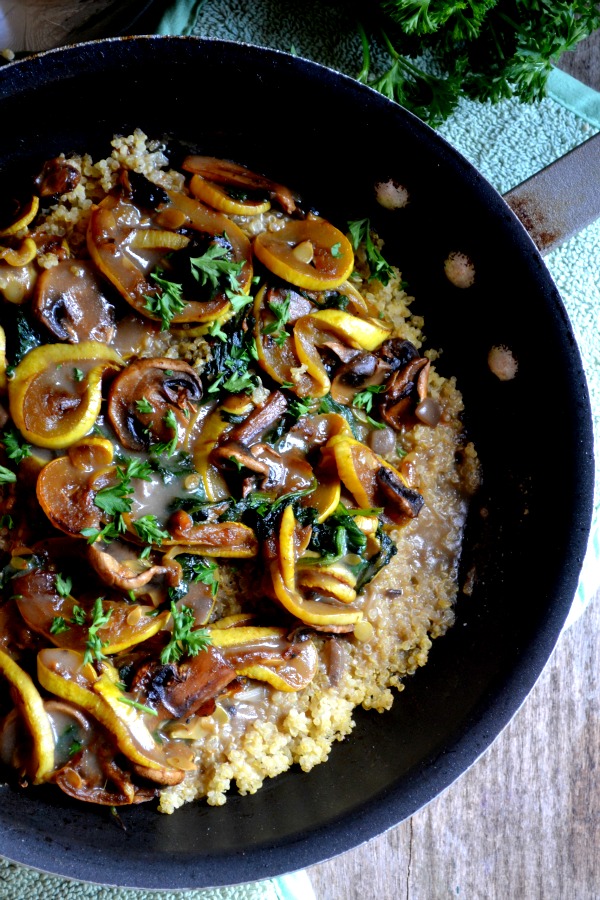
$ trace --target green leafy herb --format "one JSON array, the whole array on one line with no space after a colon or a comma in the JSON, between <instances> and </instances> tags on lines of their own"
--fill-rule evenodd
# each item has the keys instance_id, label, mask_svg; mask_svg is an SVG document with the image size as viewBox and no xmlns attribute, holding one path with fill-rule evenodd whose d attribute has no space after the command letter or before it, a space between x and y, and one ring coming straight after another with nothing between
<instances>
[{"instance_id":1,"label":"green leafy herb","mask_svg":"<svg viewBox=\"0 0 600 900\"><path fill-rule=\"evenodd\" d=\"M85 376L83 370L80 369L76 367L73 370L73 377L76 382L82 382Z\"/></svg>"},{"instance_id":2,"label":"green leafy herb","mask_svg":"<svg viewBox=\"0 0 600 900\"><path fill-rule=\"evenodd\" d=\"M110 619L112 612L112 607L105 612L102 606L102 598L96 598L92 611L92 623L88 629L88 635L83 659L84 665L93 661L93 660L100 661L105 658L104 649L108 644L108 641L102 641L98 634L99 629L107 625Z\"/></svg>"},{"instance_id":3,"label":"green leafy herb","mask_svg":"<svg viewBox=\"0 0 600 900\"><path fill-rule=\"evenodd\" d=\"M173 600L171 606L171 613L173 620L173 629L170 641L162 651L160 658L162 663L166 665L172 662L178 662L184 655L195 656L200 652L207 649L211 642L210 633L207 629L202 628L193 630L194 620L194 611L184 605L179 610Z\"/></svg>"},{"instance_id":4,"label":"green leafy herb","mask_svg":"<svg viewBox=\"0 0 600 900\"><path fill-rule=\"evenodd\" d=\"M71 619L72 624L80 625L84 625L87 618L87 614L85 610L81 607L77 605L74 605L72 610Z\"/></svg>"},{"instance_id":5,"label":"green leafy herb","mask_svg":"<svg viewBox=\"0 0 600 900\"><path fill-rule=\"evenodd\" d=\"M24 459L31 456L31 446L23 441L15 427L12 425L4 431L2 439L8 458L20 463Z\"/></svg>"},{"instance_id":6,"label":"green leafy herb","mask_svg":"<svg viewBox=\"0 0 600 900\"><path fill-rule=\"evenodd\" d=\"M390 58L390 69L374 81L370 73L369 40L362 25L359 29L363 47L363 66L358 78L410 109L434 127L440 124L453 110L461 96L483 102L514 97L527 104L545 97L549 74L563 54L600 27L600 8L587 0L438 0L380 0L371 23L365 11L365 24L382 27L381 33ZM423 55L420 61L414 61L415 51ZM424 58L428 60L427 71L422 67Z\"/></svg>"},{"instance_id":7,"label":"green leafy herb","mask_svg":"<svg viewBox=\"0 0 600 900\"><path fill-rule=\"evenodd\" d=\"M118 538L123 532L123 523L120 517L116 522L110 522L101 529L91 527L87 527L81 530L81 534L88 539L88 544L93 544L99 540L109 543Z\"/></svg>"},{"instance_id":8,"label":"green leafy herb","mask_svg":"<svg viewBox=\"0 0 600 900\"><path fill-rule=\"evenodd\" d=\"M55 587L58 594L62 597L66 597L70 596L72 588L72 581L70 577L63 578L63 576L58 572L55 577Z\"/></svg>"},{"instance_id":9,"label":"green leafy herb","mask_svg":"<svg viewBox=\"0 0 600 900\"><path fill-rule=\"evenodd\" d=\"M385 385L369 385L363 390L354 395L352 406L363 410L367 413L370 413L372 409L373 399L374 394L384 392L386 388Z\"/></svg>"},{"instance_id":10,"label":"green leafy herb","mask_svg":"<svg viewBox=\"0 0 600 900\"><path fill-rule=\"evenodd\" d=\"M158 269L149 276L158 284L159 291L153 296L145 295L145 309L154 315L160 318L162 325L161 330L168 330L175 315L179 314L186 307L186 302L183 297L183 285L164 279L164 270Z\"/></svg>"},{"instance_id":11,"label":"green leafy herb","mask_svg":"<svg viewBox=\"0 0 600 900\"><path fill-rule=\"evenodd\" d=\"M244 261L236 262L231 261L231 248L214 242L201 257L190 258L193 276L204 286L209 283L214 291L219 290L219 282L222 277L227 279L229 289L234 292L240 291L238 278L244 266Z\"/></svg>"},{"instance_id":12,"label":"green leafy herb","mask_svg":"<svg viewBox=\"0 0 600 900\"><path fill-rule=\"evenodd\" d=\"M14 526L14 522L12 518L8 513L0 517L0 528L5 528L11 531Z\"/></svg>"},{"instance_id":13,"label":"green leafy herb","mask_svg":"<svg viewBox=\"0 0 600 900\"><path fill-rule=\"evenodd\" d=\"M65 632L70 630L70 626L62 616L55 616L52 620L50 627L50 633L57 635Z\"/></svg>"},{"instance_id":14,"label":"green leafy herb","mask_svg":"<svg viewBox=\"0 0 600 900\"><path fill-rule=\"evenodd\" d=\"M309 413L312 407L312 402L311 398L303 399L298 398L291 401L288 406L288 413L296 420Z\"/></svg>"},{"instance_id":15,"label":"green leafy herb","mask_svg":"<svg viewBox=\"0 0 600 900\"><path fill-rule=\"evenodd\" d=\"M193 582L200 582L210 587L212 595L216 596L219 584L218 577L218 565L213 561L208 561L201 557L190 555L188 566L184 568L184 576Z\"/></svg>"},{"instance_id":16,"label":"green leafy herb","mask_svg":"<svg viewBox=\"0 0 600 900\"><path fill-rule=\"evenodd\" d=\"M390 277L393 273L392 267L385 259L378 248L375 245L372 238L370 220L367 218L360 220L356 220L348 222L348 226L351 237L352 246L355 252L363 241L370 272L370 279L376 279L380 281L385 285L389 282Z\"/></svg>"},{"instance_id":17,"label":"green leafy herb","mask_svg":"<svg viewBox=\"0 0 600 900\"><path fill-rule=\"evenodd\" d=\"M140 400L136 400L136 408L139 413L144 414L151 414L154 412L154 408L150 402L144 397Z\"/></svg>"},{"instance_id":18,"label":"green leafy herb","mask_svg":"<svg viewBox=\"0 0 600 900\"><path fill-rule=\"evenodd\" d=\"M140 711L154 716L158 716L158 712L156 710L130 698L126 697L118 697L119 702L123 703Z\"/></svg>"},{"instance_id":19,"label":"green leafy herb","mask_svg":"<svg viewBox=\"0 0 600 900\"><path fill-rule=\"evenodd\" d=\"M164 442L159 442L153 445L150 449L151 454L159 456L166 455L169 459L176 450L179 438L177 421L173 410L169 409L162 418L163 423L174 432L173 436L170 441Z\"/></svg>"},{"instance_id":20,"label":"green leafy herb","mask_svg":"<svg viewBox=\"0 0 600 900\"><path fill-rule=\"evenodd\" d=\"M341 244L340 242L333 244L330 250L332 256L337 259L342 257Z\"/></svg>"},{"instance_id":21,"label":"green leafy herb","mask_svg":"<svg viewBox=\"0 0 600 900\"><path fill-rule=\"evenodd\" d=\"M163 540L170 538L170 533L160 528L158 521L155 515L151 514L147 514L133 521L133 526L140 539L146 543L161 546Z\"/></svg>"},{"instance_id":22,"label":"green leafy herb","mask_svg":"<svg viewBox=\"0 0 600 900\"><path fill-rule=\"evenodd\" d=\"M9 483L14 483L17 481L17 477L15 473L5 467L0 465L0 484Z\"/></svg>"},{"instance_id":23,"label":"green leafy herb","mask_svg":"<svg viewBox=\"0 0 600 900\"><path fill-rule=\"evenodd\" d=\"M275 321L265 324L262 329L263 334L270 336L278 346L282 346L288 337L285 327L289 317L291 301L291 294L288 293L284 299L280 301L268 301L268 307L275 317Z\"/></svg>"}]
</instances>

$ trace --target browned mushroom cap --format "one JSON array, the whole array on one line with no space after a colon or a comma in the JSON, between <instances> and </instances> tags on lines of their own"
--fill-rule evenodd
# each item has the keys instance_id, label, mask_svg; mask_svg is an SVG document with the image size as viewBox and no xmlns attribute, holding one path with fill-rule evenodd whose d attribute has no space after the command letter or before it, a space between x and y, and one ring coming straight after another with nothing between
<instances>
[{"instance_id":1,"label":"browned mushroom cap","mask_svg":"<svg viewBox=\"0 0 600 900\"><path fill-rule=\"evenodd\" d=\"M66 260L51 268L44 270L37 279L33 299L32 308L37 317L58 340L74 343L89 340L109 343L114 335L115 327L114 308L104 295L101 283L95 269L89 263Z\"/></svg>"},{"instance_id":2,"label":"browned mushroom cap","mask_svg":"<svg viewBox=\"0 0 600 900\"><path fill-rule=\"evenodd\" d=\"M387 389L380 399L379 409L382 417L387 423L397 430L401 430L403 421L408 413L414 411L415 407L427 397L427 390L430 366L429 360L417 357L396 371L389 380Z\"/></svg>"},{"instance_id":3,"label":"browned mushroom cap","mask_svg":"<svg viewBox=\"0 0 600 900\"><path fill-rule=\"evenodd\" d=\"M386 499L386 513L395 521L402 522L405 517L414 518L418 515L424 504L422 495L404 485L400 479L396 477L390 469L382 466L376 473L376 479L378 487Z\"/></svg>"},{"instance_id":4,"label":"browned mushroom cap","mask_svg":"<svg viewBox=\"0 0 600 900\"><path fill-rule=\"evenodd\" d=\"M224 656L215 648L210 647L180 665L172 664L148 663L140 668L133 681L131 691L140 692L147 698L147 703L157 710L159 716L178 718L191 716L207 701L221 693L227 685L237 677L234 666L225 660Z\"/></svg>"},{"instance_id":5,"label":"browned mushroom cap","mask_svg":"<svg viewBox=\"0 0 600 900\"><path fill-rule=\"evenodd\" d=\"M227 433L228 440L235 441L248 445L253 443L264 435L268 430L272 428L279 419L287 410L288 405L286 397L280 391L276 390L269 394L268 398L261 404L242 422Z\"/></svg>"},{"instance_id":6,"label":"browned mushroom cap","mask_svg":"<svg viewBox=\"0 0 600 900\"><path fill-rule=\"evenodd\" d=\"M352 403L355 394L366 386L381 385L390 373L390 365L374 354L366 352L360 352L339 368L331 384L330 392L333 399L337 402L348 405Z\"/></svg>"},{"instance_id":7,"label":"browned mushroom cap","mask_svg":"<svg viewBox=\"0 0 600 900\"><path fill-rule=\"evenodd\" d=\"M131 450L142 450L148 447L152 439L159 441L171 441L174 436L173 427L164 419L170 411L173 415L179 428L186 430L190 423L190 414L194 409L193 404L198 403L202 396L202 384L196 372L188 363L180 360L153 358L139 360L130 364L112 383L108 400L108 416L121 444Z\"/></svg>"},{"instance_id":8,"label":"browned mushroom cap","mask_svg":"<svg viewBox=\"0 0 600 900\"><path fill-rule=\"evenodd\" d=\"M60 195L70 192L79 184L81 177L81 171L73 160L67 160L63 154L44 163L42 170L35 182L41 197Z\"/></svg>"}]
</instances>

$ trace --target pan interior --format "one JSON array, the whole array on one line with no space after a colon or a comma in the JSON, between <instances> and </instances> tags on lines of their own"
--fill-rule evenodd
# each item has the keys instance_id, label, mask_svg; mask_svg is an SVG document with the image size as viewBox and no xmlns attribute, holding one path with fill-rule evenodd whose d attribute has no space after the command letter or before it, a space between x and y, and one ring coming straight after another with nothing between
<instances>
[{"instance_id":1,"label":"pan interior","mask_svg":"<svg viewBox=\"0 0 600 900\"><path fill-rule=\"evenodd\" d=\"M307 775L293 770L267 784L253 797L232 796L221 809L193 803L167 818L146 807L122 811L123 832L105 811L79 806L43 787L24 792L2 786L0 851L9 858L55 873L106 884L170 889L238 883L298 869L340 853L400 822L441 791L485 750L521 704L549 656L572 601L590 524L593 467L589 401L577 348L562 304L537 252L504 203L472 167L418 120L364 86L305 60L248 46L184 38L134 38L79 45L9 66L0 72L0 110L5 124L0 161L0 182L31 171L52 154L81 149L105 156L111 135L141 128L150 136L172 138L209 155L231 157L289 184L318 204L320 212L338 222L368 215L386 242L386 256L400 267L425 321L428 346L444 348L439 367L444 374L455 374L465 399L467 425L481 455L485 482L468 524L463 571L475 564L478 576L473 594L458 601L456 626L433 648L428 665L413 677L389 714L359 713L354 734L333 750L330 760ZM443 276L441 264L451 250L466 252L476 264L476 285L467 291L456 290ZM373 184L390 176L407 187L411 201L405 210L389 213L374 201ZM518 378L501 383L488 371L487 352L499 343L509 346L519 362ZM556 455L558 419L560 423L560 460Z\"/></svg>"}]
</instances>

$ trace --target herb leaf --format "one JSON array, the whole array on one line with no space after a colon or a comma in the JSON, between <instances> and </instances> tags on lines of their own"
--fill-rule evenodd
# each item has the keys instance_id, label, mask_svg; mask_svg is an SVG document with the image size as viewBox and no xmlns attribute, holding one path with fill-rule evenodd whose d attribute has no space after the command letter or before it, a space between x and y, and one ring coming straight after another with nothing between
<instances>
[{"instance_id":1,"label":"herb leaf","mask_svg":"<svg viewBox=\"0 0 600 900\"><path fill-rule=\"evenodd\" d=\"M194 611L184 605L179 610L175 602L171 601L171 613L173 620L173 630L171 638L166 647L162 650L160 658L163 664L179 661L183 655L195 656L200 652L207 649L211 642L210 632L204 628L193 630L194 620Z\"/></svg>"}]
</instances>

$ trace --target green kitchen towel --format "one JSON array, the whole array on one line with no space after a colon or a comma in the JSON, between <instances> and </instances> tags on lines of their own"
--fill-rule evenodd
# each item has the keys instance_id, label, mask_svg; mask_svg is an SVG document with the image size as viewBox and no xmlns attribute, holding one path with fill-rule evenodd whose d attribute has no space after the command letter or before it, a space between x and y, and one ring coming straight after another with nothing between
<instances>
[{"instance_id":1,"label":"green kitchen towel","mask_svg":"<svg viewBox=\"0 0 600 900\"><path fill-rule=\"evenodd\" d=\"M525 106L511 99L495 105L462 101L452 118L439 129L445 138L467 157L500 192L504 192L600 130L600 95L557 70L551 77L548 98L538 104ZM292 52L354 77L362 65L361 43L354 22L343 3L280 0L181 0L168 7L158 29L162 34L186 34L251 43ZM310 900L315 896L306 872L230 888L161 892L149 892L89 885L39 873L5 861L0 863L0 900L151 900L152 896L162 900ZM576 333L591 391L596 445L600 446L600 221L548 256L546 261L560 291ZM598 508L600 473L597 469L595 521L579 588L567 625L576 619L600 584L600 552L598 544ZM386 68L386 51L374 41L372 48L372 69L377 75Z\"/></svg>"}]
</instances>

